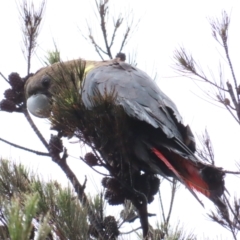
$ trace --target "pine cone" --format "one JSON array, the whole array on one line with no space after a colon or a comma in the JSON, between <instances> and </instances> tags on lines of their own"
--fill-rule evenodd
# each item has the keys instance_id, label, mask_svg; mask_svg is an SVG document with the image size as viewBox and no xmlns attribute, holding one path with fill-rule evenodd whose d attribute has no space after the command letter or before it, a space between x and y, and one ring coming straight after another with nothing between
<instances>
[{"instance_id":1,"label":"pine cone","mask_svg":"<svg viewBox=\"0 0 240 240\"><path fill-rule=\"evenodd\" d=\"M10 74L8 78L9 80L9 82L13 89L16 90L20 91L24 89L24 82L21 78L18 73L14 72Z\"/></svg>"},{"instance_id":2,"label":"pine cone","mask_svg":"<svg viewBox=\"0 0 240 240\"><path fill-rule=\"evenodd\" d=\"M113 237L117 237L119 234L118 226L116 220L115 221L115 217L112 216L109 216L105 217L105 218L103 223L105 227L106 235L109 238L107 239L112 239Z\"/></svg>"},{"instance_id":3,"label":"pine cone","mask_svg":"<svg viewBox=\"0 0 240 240\"><path fill-rule=\"evenodd\" d=\"M135 188L144 194L145 194L148 200L148 203L151 203L154 199L154 195L158 192L160 181L156 176L147 174L143 174L143 175L136 176L135 181L136 184Z\"/></svg>"},{"instance_id":4,"label":"pine cone","mask_svg":"<svg viewBox=\"0 0 240 240\"><path fill-rule=\"evenodd\" d=\"M22 92L16 92L15 90L11 89L7 89L4 93L5 98L8 100L10 100L16 104L19 104L23 102L24 100L24 93Z\"/></svg>"},{"instance_id":5,"label":"pine cone","mask_svg":"<svg viewBox=\"0 0 240 240\"><path fill-rule=\"evenodd\" d=\"M101 182L103 187L106 188L107 188L107 183L110 178L108 177L104 177Z\"/></svg>"},{"instance_id":6,"label":"pine cone","mask_svg":"<svg viewBox=\"0 0 240 240\"><path fill-rule=\"evenodd\" d=\"M16 95L15 91L12 90L14 89L9 89L5 90L4 94L5 98L9 100L13 100L16 99L17 95Z\"/></svg>"},{"instance_id":7,"label":"pine cone","mask_svg":"<svg viewBox=\"0 0 240 240\"><path fill-rule=\"evenodd\" d=\"M99 166L98 161L95 155L91 152L90 152L86 154L84 158L87 164L92 167L93 166L97 166L98 164Z\"/></svg>"},{"instance_id":8,"label":"pine cone","mask_svg":"<svg viewBox=\"0 0 240 240\"><path fill-rule=\"evenodd\" d=\"M149 195L147 198L149 204L153 202L154 198L154 196L153 195Z\"/></svg>"},{"instance_id":9,"label":"pine cone","mask_svg":"<svg viewBox=\"0 0 240 240\"><path fill-rule=\"evenodd\" d=\"M122 188L120 183L114 178L104 177L102 180L102 186L116 193L118 193Z\"/></svg>"},{"instance_id":10,"label":"pine cone","mask_svg":"<svg viewBox=\"0 0 240 240\"><path fill-rule=\"evenodd\" d=\"M17 110L15 103L7 99L3 99L0 103L0 107L1 111L12 112L13 112Z\"/></svg>"},{"instance_id":11,"label":"pine cone","mask_svg":"<svg viewBox=\"0 0 240 240\"><path fill-rule=\"evenodd\" d=\"M139 175L135 177L135 185L136 189L145 194L146 195L148 195L149 191L150 188L149 183L148 175L144 174L143 175Z\"/></svg>"},{"instance_id":12,"label":"pine cone","mask_svg":"<svg viewBox=\"0 0 240 240\"><path fill-rule=\"evenodd\" d=\"M55 135L51 135L51 138L49 144L49 150L51 154L51 156L56 156L56 159L59 155L63 150L62 140L57 136Z\"/></svg>"},{"instance_id":13,"label":"pine cone","mask_svg":"<svg viewBox=\"0 0 240 240\"><path fill-rule=\"evenodd\" d=\"M150 193L151 195L155 195L158 191L159 190L160 182L159 178L158 178L155 176L153 176L150 180L149 182L150 186Z\"/></svg>"},{"instance_id":14,"label":"pine cone","mask_svg":"<svg viewBox=\"0 0 240 240\"><path fill-rule=\"evenodd\" d=\"M230 102L229 98L225 98L223 101L224 105L229 106L230 106Z\"/></svg>"},{"instance_id":15,"label":"pine cone","mask_svg":"<svg viewBox=\"0 0 240 240\"><path fill-rule=\"evenodd\" d=\"M125 197L123 193L121 192L118 193L118 194L111 192L113 191L107 190L104 197L105 197L105 198L111 206L112 205L119 205L124 203Z\"/></svg>"},{"instance_id":16,"label":"pine cone","mask_svg":"<svg viewBox=\"0 0 240 240\"><path fill-rule=\"evenodd\" d=\"M119 52L116 56L117 59L118 57L121 61L125 61L126 59L126 55L125 54L120 52L120 54Z\"/></svg>"}]
</instances>

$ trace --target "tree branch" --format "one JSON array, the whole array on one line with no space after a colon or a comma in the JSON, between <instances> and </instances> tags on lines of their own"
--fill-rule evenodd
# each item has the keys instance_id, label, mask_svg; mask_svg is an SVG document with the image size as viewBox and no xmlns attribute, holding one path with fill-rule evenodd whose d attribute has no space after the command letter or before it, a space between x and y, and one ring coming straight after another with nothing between
<instances>
[{"instance_id":1,"label":"tree branch","mask_svg":"<svg viewBox=\"0 0 240 240\"><path fill-rule=\"evenodd\" d=\"M121 25L123 21L123 20L124 19L119 16L116 22L115 24L114 22L114 30L112 36L111 42L109 46L111 48L113 45L115 39L116 33L118 29Z\"/></svg>"},{"instance_id":2,"label":"tree branch","mask_svg":"<svg viewBox=\"0 0 240 240\"><path fill-rule=\"evenodd\" d=\"M25 117L32 128L33 130L36 134L40 140L46 148L47 149L49 150L49 146L45 139L41 133L36 126L28 112L26 108L22 110L24 111L23 112Z\"/></svg>"},{"instance_id":3,"label":"tree branch","mask_svg":"<svg viewBox=\"0 0 240 240\"><path fill-rule=\"evenodd\" d=\"M20 6L19 11L20 15L22 19L22 25L23 39L27 53L27 74L29 74L30 73L31 61L32 54L37 44L36 43L37 38L39 34L39 31L42 20L42 16L43 16L46 4L45 5L45 0L42 0L41 4L38 10L35 10L33 2L30 6L27 0L24 0L22 5Z\"/></svg>"},{"instance_id":4,"label":"tree branch","mask_svg":"<svg viewBox=\"0 0 240 240\"><path fill-rule=\"evenodd\" d=\"M0 75L8 84L9 82L9 81L0 71Z\"/></svg>"},{"instance_id":5,"label":"tree branch","mask_svg":"<svg viewBox=\"0 0 240 240\"><path fill-rule=\"evenodd\" d=\"M168 229L169 222L172 211L173 205L174 200L177 188L177 181L178 180L174 179L172 185L171 199L169 209L168 215L166 221L164 225L166 225L166 229Z\"/></svg>"},{"instance_id":6,"label":"tree branch","mask_svg":"<svg viewBox=\"0 0 240 240\"><path fill-rule=\"evenodd\" d=\"M97 0L95 0L95 1L97 5L99 14L100 18L100 24L103 36L104 41L105 43L105 47L108 55L110 59L113 59L110 46L109 45L107 37L106 22L106 18L105 20L107 13L108 15L108 8L107 3L108 5L108 0L101 1L99 2L101 3L97 4Z\"/></svg>"},{"instance_id":7,"label":"tree branch","mask_svg":"<svg viewBox=\"0 0 240 240\"><path fill-rule=\"evenodd\" d=\"M85 193L84 194L85 185L81 185L76 176L73 172L69 167L66 161L66 160L68 156L67 151L68 150L64 149L63 155L64 156L60 157L60 153L62 150L62 144L60 138L56 136L52 135L50 140L49 147L49 152L51 156L53 161L58 164L58 165L63 171L71 183L74 189L77 194L79 199L83 206L87 207L88 211L89 220L90 222L94 227L98 233L100 237L100 239L104 239L104 233L102 228L100 219L98 219L98 217L92 210L89 202Z\"/></svg>"},{"instance_id":8,"label":"tree branch","mask_svg":"<svg viewBox=\"0 0 240 240\"><path fill-rule=\"evenodd\" d=\"M7 143L7 144L16 148L18 148L24 150L28 152L34 153L40 156L50 156L49 153L40 152L35 150L30 149L19 145L17 144L15 144L6 140L2 138L0 138L0 141Z\"/></svg>"}]
</instances>

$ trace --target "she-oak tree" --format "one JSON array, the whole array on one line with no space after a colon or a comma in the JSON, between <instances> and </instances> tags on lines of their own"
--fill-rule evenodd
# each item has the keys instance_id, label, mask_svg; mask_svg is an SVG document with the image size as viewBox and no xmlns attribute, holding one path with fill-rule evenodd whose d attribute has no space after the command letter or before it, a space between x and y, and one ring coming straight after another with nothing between
<instances>
[{"instance_id":1,"label":"she-oak tree","mask_svg":"<svg viewBox=\"0 0 240 240\"><path fill-rule=\"evenodd\" d=\"M7 210L8 208L7 202L4 198L6 208L1 209L4 222L5 230L4 234L9 234L12 239L19 239L20 234L23 239L32 238L35 233L39 239L59 237L61 239L86 239L86 236L102 239L115 239L120 233L119 229L120 225L113 216L104 216L102 198L97 198L94 202L86 196L84 192L85 184L80 184L76 177L68 166L66 160L67 156L67 152L62 145L61 138L67 133L57 125L54 126L58 134L52 137L49 144L47 143L31 119L26 109L26 102L24 96L24 86L25 80L29 78L31 57L35 47L39 29L45 4L44 1L39 11L34 11L33 4L30 8L25 1L21 7L24 21L23 27L28 64L28 76L24 78L20 78L18 74L12 73L7 80L12 88L5 91L5 98L1 103L1 110L12 112L22 112L48 151L47 153L32 152L50 156L62 169L72 184L76 194L73 198L81 201L81 207L77 200L69 200L70 193L65 199L69 199L63 204L76 204L85 218L85 220L87 215L89 220L85 222L85 236L74 234L78 230L74 228L69 231L57 223L64 223L65 219L59 218L66 213L65 217L73 216L76 211L72 211L69 205L53 207L56 211L51 211L47 207L44 212L40 205L41 200L42 185L36 196L29 190L25 191L32 196L30 197L12 192L7 192L8 199L16 203L16 207L12 208L13 213ZM94 39L89 28L91 41L101 58L102 54L106 54L109 58L113 57L111 50L115 37L117 31L123 22L123 18L118 18L114 25L114 30L111 41L108 43L106 23L105 19L108 12L108 1L96 3L101 23L101 28L105 43L106 50L102 49ZM144 237L149 237L153 239L162 239L164 236L169 237L168 228L171 210L160 229L155 229L149 228L147 220L149 216L147 212L137 215L136 210L140 213L139 209L134 209L131 204L125 203L129 210L129 213L123 217L123 222L131 222L140 216ZM212 218L222 224L230 229L235 239L238 226L237 204L233 210L225 198L225 203L229 208L228 210L219 208L221 219L217 218L214 214ZM119 203L119 189L118 183L112 180L112 178L105 177L102 184L107 188L109 197L105 196L109 203ZM98 149L95 145L92 149L93 153L87 154L83 160L88 164L92 166L101 165L102 163L97 153ZM72 95L63 98L68 100L64 104L72 104L72 98L77 98L76 92L65 92ZM120 49L120 52L125 44L131 29L129 26L125 33ZM149 179L144 179L145 187L148 192L150 188L147 184L152 184ZM139 188L138 194L144 197L146 190ZM184 63L183 58L186 61L180 54L176 56L180 63ZM32 224L33 215L40 225L36 226ZM173 199L176 187L176 183L174 180L172 184L173 190ZM158 179L153 177L154 184L158 187L159 183ZM80 70L78 76L82 80L84 72ZM75 227L76 222L72 223L68 221L68 226ZM27 182L34 182L37 180L29 181L29 177L23 175ZM211 151L209 142L206 146L207 152ZM26 225L21 224L21 219L29 219L25 221ZM73 83L75 80L71 73L69 74ZM229 211L233 214L234 218L230 219ZM3 185L3 191L10 189ZM19 232L14 231L18 226ZM43 217L48 211L49 215ZM63 156L59 155L63 150ZM71 132L71 128L66 130ZM133 216L129 220L129 215ZM7 168L11 169L6 163ZM15 209L18 213L15 215ZM11 226L13 220L13 229ZM12 169L16 169L15 165ZM10 175L15 176L11 172ZM58 185L57 189L61 189ZM68 220L74 219L70 217Z\"/></svg>"}]
</instances>

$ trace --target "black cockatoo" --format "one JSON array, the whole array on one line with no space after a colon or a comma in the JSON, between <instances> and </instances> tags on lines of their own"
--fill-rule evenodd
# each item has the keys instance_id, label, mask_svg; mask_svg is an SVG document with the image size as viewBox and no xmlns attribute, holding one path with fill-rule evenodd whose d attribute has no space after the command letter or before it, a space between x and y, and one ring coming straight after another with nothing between
<instances>
[{"instance_id":1,"label":"black cockatoo","mask_svg":"<svg viewBox=\"0 0 240 240\"><path fill-rule=\"evenodd\" d=\"M195 149L195 140L190 128L182 123L182 119L175 105L168 96L163 93L152 79L143 71L117 58L113 60L100 62L76 60L60 63L41 69L28 79L25 88L28 109L34 115L40 117L49 117L58 94L59 85L56 89L56 84L58 76L62 77L66 72L70 72L70 76L74 76L74 70L68 70L73 66L77 69L78 64L84 62L85 73L83 82L80 83L79 89L80 102L88 111L93 111L96 101L93 101L96 97L104 99L105 95L114 95L111 99L112 105L121 107L126 116L124 120L128 124L126 144L125 148L128 156L140 170L149 172L153 174L159 174L167 178L172 177L183 183L194 195L197 198L193 190L200 192L213 201L216 205L221 206L222 203L220 198L224 190L224 173L221 168L215 167L202 162L194 155ZM69 98L68 102L73 106L77 104L74 99ZM116 144L114 152L122 153ZM108 155L106 148L103 152L103 157ZM104 135L103 131L95 135ZM59 120L64 122L66 116ZM80 113L78 117L80 121L82 115ZM68 88L67 83L62 89ZM101 114L108 114L104 110ZM114 141L119 141L116 137Z\"/></svg>"}]
</instances>

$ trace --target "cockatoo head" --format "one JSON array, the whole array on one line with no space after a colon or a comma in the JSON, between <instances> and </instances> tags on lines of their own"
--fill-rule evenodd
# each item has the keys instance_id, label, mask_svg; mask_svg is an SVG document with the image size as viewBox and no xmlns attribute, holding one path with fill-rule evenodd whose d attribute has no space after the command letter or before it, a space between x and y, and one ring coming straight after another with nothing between
<instances>
[{"instance_id":1,"label":"cockatoo head","mask_svg":"<svg viewBox=\"0 0 240 240\"><path fill-rule=\"evenodd\" d=\"M53 70L54 66L50 66L48 67L42 68L39 70L32 76L28 79L25 85L25 94L27 101L27 108L31 114L32 114L37 117L44 118L46 118L50 116L51 108L51 93L53 86L53 82L51 77L51 73L53 73Z\"/></svg>"}]
</instances>

